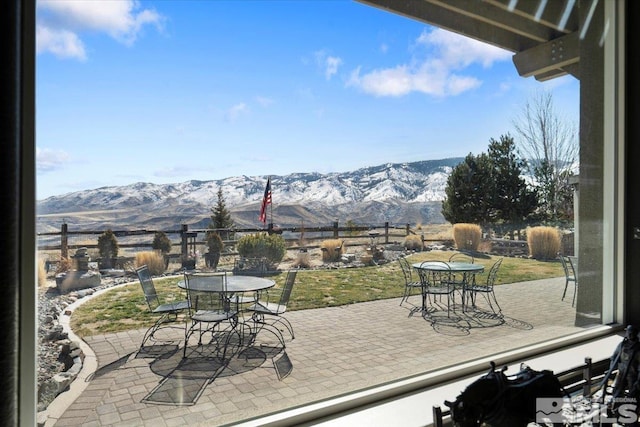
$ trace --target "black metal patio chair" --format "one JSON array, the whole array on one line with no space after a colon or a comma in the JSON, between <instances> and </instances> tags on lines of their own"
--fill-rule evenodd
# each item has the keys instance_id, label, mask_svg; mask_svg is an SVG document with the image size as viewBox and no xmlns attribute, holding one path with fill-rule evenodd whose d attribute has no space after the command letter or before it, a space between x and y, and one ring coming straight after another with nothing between
<instances>
[{"instance_id":1,"label":"black metal patio chair","mask_svg":"<svg viewBox=\"0 0 640 427\"><path fill-rule=\"evenodd\" d=\"M452 272L451 276L452 282L454 286L456 291L460 293L464 305L464 296L465 298L464 290L467 283L471 280L473 280L473 273L454 273ZM468 263L473 264L475 260L473 256L465 253L460 252L456 252L449 257L449 263L455 262Z\"/></svg>"},{"instance_id":2,"label":"black metal patio chair","mask_svg":"<svg viewBox=\"0 0 640 427\"><path fill-rule=\"evenodd\" d=\"M154 283L147 265L143 265L135 269L142 288L146 302L151 313L159 316L153 325L146 331L139 349L143 350L148 340L155 340L154 334L161 328L166 326L177 327L171 323L175 323L179 314L185 311L189 308L189 304L188 300L180 300L161 303L154 285ZM182 328L181 324L179 327Z\"/></svg>"},{"instance_id":3,"label":"black metal patio chair","mask_svg":"<svg viewBox=\"0 0 640 427\"><path fill-rule=\"evenodd\" d=\"M256 328L256 333L265 327L270 328L271 332L275 334L281 342L284 348L285 342L283 332L276 326L279 322L286 328L293 340L295 337L293 327L289 320L282 315L286 312L298 271L294 269L288 271L284 285L281 289L268 290L263 292L259 300L255 303L249 306L246 310L252 313L252 319ZM271 317L271 321L266 320Z\"/></svg>"},{"instance_id":4,"label":"black metal patio chair","mask_svg":"<svg viewBox=\"0 0 640 427\"><path fill-rule=\"evenodd\" d=\"M203 336L211 332L211 340L205 344L214 343L216 353L222 352L222 361L226 360L227 349L231 339L235 333L241 341L241 334L237 331L239 310L237 299L227 288L226 272L208 273L185 272L185 285L189 301L189 317L190 325L185 325L185 339L183 357L186 357L189 340L192 335L198 334L198 347L203 346Z\"/></svg>"},{"instance_id":5,"label":"black metal patio chair","mask_svg":"<svg viewBox=\"0 0 640 427\"><path fill-rule=\"evenodd\" d=\"M486 275L486 279L483 281L477 281L477 275L474 275L472 281L465 286L465 293L471 300L472 308L476 309L476 299L478 293L482 294L485 298L492 312L501 317L501 308L495 296L494 287L497 277L498 271L503 261L502 257L494 263L489 271ZM498 310L497 312L493 305L494 303Z\"/></svg>"},{"instance_id":6,"label":"black metal patio chair","mask_svg":"<svg viewBox=\"0 0 640 427\"><path fill-rule=\"evenodd\" d=\"M404 293L399 305L402 305L406 301L407 301L413 290L422 290L422 285L419 279L413 276L413 270L411 266L408 262L403 256L398 259L403 275L404 279Z\"/></svg>"},{"instance_id":7,"label":"black metal patio chair","mask_svg":"<svg viewBox=\"0 0 640 427\"><path fill-rule=\"evenodd\" d=\"M565 285L563 293L561 300L564 300L570 282L574 284L574 293L573 295L572 308L575 304L575 299L577 291L578 284L577 267L577 260L575 257L567 256L560 254L559 256L562 263L563 268L565 275Z\"/></svg>"},{"instance_id":8,"label":"black metal patio chair","mask_svg":"<svg viewBox=\"0 0 640 427\"><path fill-rule=\"evenodd\" d=\"M455 286L452 280L451 268L447 262L436 260L422 262L417 270L419 275L422 287L422 301L423 315L429 315L442 309L442 297L446 298L446 307L447 317L450 317L451 308L455 308L454 302L455 302L454 296ZM430 302L431 307L427 307Z\"/></svg>"},{"instance_id":9,"label":"black metal patio chair","mask_svg":"<svg viewBox=\"0 0 640 427\"><path fill-rule=\"evenodd\" d=\"M460 252L456 252L449 257L449 262L459 262L470 263L474 263L474 258L472 255Z\"/></svg>"}]
</instances>

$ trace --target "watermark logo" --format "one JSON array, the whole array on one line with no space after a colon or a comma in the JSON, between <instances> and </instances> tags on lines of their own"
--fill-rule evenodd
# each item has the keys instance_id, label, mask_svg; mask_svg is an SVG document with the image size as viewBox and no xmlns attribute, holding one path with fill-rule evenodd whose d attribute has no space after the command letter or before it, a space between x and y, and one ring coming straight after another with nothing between
<instances>
[{"instance_id":1,"label":"watermark logo","mask_svg":"<svg viewBox=\"0 0 640 427\"><path fill-rule=\"evenodd\" d=\"M536 398L536 423L554 423L579 425L585 423L612 424L626 424L638 421L638 406L636 400L631 398L617 398L604 403L600 400L583 398L574 401L568 398Z\"/></svg>"}]
</instances>

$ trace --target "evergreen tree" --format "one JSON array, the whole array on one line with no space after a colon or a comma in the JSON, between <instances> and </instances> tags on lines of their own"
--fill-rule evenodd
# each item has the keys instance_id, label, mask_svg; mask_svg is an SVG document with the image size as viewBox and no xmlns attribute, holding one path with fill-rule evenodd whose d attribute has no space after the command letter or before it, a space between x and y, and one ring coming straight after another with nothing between
<instances>
[{"instance_id":1,"label":"evergreen tree","mask_svg":"<svg viewBox=\"0 0 640 427\"><path fill-rule=\"evenodd\" d=\"M478 224L485 228L490 225L507 225L510 229L519 228L537 207L537 196L535 191L530 188L522 177L523 161L517 157L515 143L510 135L502 135L499 140L491 139L488 152L476 156L469 154L464 161L455 167L449 177L445 189L446 197L442 205L443 216L451 223L471 223Z\"/></svg>"},{"instance_id":2,"label":"evergreen tree","mask_svg":"<svg viewBox=\"0 0 640 427\"><path fill-rule=\"evenodd\" d=\"M486 226L493 221L495 213L492 207L493 189L491 166L490 160L486 153L475 156L470 152L463 161L455 167L449 176L445 190L446 197L442 204L442 213L446 220L452 223L472 223Z\"/></svg>"},{"instance_id":3,"label":"evergreen tree","mask_svg":"<svg viewBox=\"0 0 640 427\"><path fill-rule=\"evenodd\" d=\"M171 252L172 245L171 241L168 237L164 231L159 231L154 234L154 238L152 244L152 249L161 251L163 254L167 254Z\"/></svg>"},{"instance_id":4,"label":"evergreen tree","mask_svg":"<svg viewBox=\"0 0 640 427\"><path fill-rule=\"evenodd\" d=\"M522 177L522 173L525 163L517 157L515 141L509 134L501 136L499 140L490 139L488 150L488 155L492 164L492 184L494 188L492 206L495 210L496 216L495 221L507 224L510 229L519 228L523 222L537 207L537 196L535 191L530 188Z\"/></svg>"},{"instance_id":5,"label":"evergreen tree","mask_svg":"<svg viewBox=\"0 0 640 427\"><path fill-rule=\"evenodd\" d=\"M102 265L107 268L112 268L112 259L117 257L119 249L119 246L115 235L111 229L108 229L102 234L98 238L98 242L97 244L99 253L102 260Z\"/></svg>"},{"instance_id":6,"label":"evergreen tree","mask_svg":"<svg viewBox=\"0 0 640 427\"><path fill-rule=\"evenodd\" d=\"M111 229L109 229L104 232L98 238L98 243L97 243L100 256L108 259L117 257L119 249L119 246L115 235Z\"/></svg>"},{"instance_id":7,"label":"evergreen tree","mask_svg":"<svg viewBox=\"0 0 640 427\"><path fill-rule=\"evenodd\" d=\"M211 209L211 221L209 227L211 229L229 229L233 228L234 224L230 212L227 208L223 195L222 188L220 187L217 193L217 202L215 206ZM227 234L226 238L228 239L231 237Z\"/></svg>"}]
</instances>

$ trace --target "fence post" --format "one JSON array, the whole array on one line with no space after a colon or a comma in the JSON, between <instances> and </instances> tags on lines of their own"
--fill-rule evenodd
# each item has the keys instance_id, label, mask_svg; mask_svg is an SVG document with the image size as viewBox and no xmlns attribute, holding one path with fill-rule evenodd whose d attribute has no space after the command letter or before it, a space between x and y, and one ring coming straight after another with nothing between
<instances>
[{"instance_id":1,"label":"fence post","mask_svg":"<svg viewBox=\"0 0 640 427\"><path fill-rule=\"evenodd\" d=\"M389 222L385 222L384 226L385 230L385 244L388 244L389 242Z\"/></svg>"},{"instance_id":2,"label":"fence post","mask_svg":"<svg viewBox=\"0 0 640 427\"><path fill-rule=\"evenodd\" d=\"M333 234L334 238L338 238L339 237L338 226L338 221L334 221L333 226Z\"/></svg>"},{"instance_id":3,"label":"fence post","mask_svg":"<svg viewBox=\"0 0 640 427\"><path fill-rule=\"evenodd\" d=\"M406 225L406 236L409 236L410 234L410 225L408 222Z\"/></svg>"},{"instance_id":4,"label":"fence post","mask_svg":"<svg viewBox=\"0 0 640 427\"><path fill-rule=\"evenodd\" d=\"M186 259L188 255L188 238L187 240L188 225L186 224L182 224L181 229L181 259Z\"/></svg>"},{"instance_id":5,"label":"fence post","mask_svg":"<svg viewBox=\"0 0 640 427\"><path fill-rule=\"evenodd\" d=\"M61 227L61 259L64 259L68 258L68 235L67 233L68 229L68 225L64 222Z\"/></svg>"}]
</instances>

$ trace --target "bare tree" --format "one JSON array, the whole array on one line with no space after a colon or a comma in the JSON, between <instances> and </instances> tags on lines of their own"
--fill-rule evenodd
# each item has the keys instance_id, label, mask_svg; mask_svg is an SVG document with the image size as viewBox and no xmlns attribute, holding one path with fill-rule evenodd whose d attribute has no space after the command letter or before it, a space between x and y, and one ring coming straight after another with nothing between
<instances>
[{"instance_id":1,"label":"bare tree","mask_svg":"<svg viewBox=\"0 0 640 427\"><path fill-rule=\"evenodd\" d=\"M571 190L568 184L568 178L575 173L579 157L578 127L576 122L560 116L555 110L551 93L543 91L534 96L532 100L527 102L520 113L512 122L519 137L516 141L520 157L526 160L527 169L535 177L543 219L555 221L565 219L570 219L571 213L566 211L564 201Z\"/></svg>"}]
</instances>

